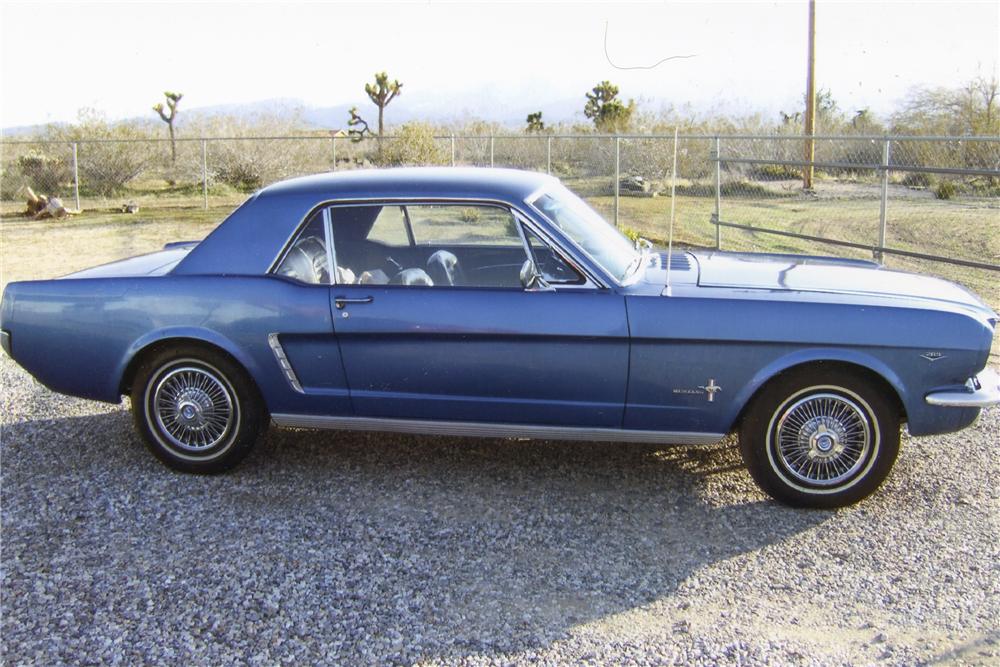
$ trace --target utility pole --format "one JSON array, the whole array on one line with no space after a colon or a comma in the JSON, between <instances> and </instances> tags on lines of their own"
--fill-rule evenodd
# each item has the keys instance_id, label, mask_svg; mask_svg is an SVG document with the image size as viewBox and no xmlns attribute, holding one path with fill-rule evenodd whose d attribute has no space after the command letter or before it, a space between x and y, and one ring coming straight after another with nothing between
<instances>
[{"instance_id":1,"label":"utility pole","mask_svg":"<svg viewBox=\"0 0 1000 667\"><path fill-rule=\"evenodd\" d=\"M813 163L815 155L814 137L815 131L815 0L809 0L808 23L808 44L805 121L805 153L804 157L807 164L803 169L803 189L811 190L813 186Z\"/></svg>"}]
</instances>

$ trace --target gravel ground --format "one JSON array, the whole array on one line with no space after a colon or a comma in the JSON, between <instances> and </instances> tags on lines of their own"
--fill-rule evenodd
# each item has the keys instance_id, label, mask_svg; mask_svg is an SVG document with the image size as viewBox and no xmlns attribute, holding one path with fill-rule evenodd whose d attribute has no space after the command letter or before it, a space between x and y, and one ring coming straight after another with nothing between
<instances>
[{"instance_id":1,"label":"gravel ground","mask_svg":"<svg viewBox=\"0 0 1000 667\"><path fill-rule=\"evenodd\" d=\"M896 470L880 494L853 508L834 512L792 510L769 501L755 489L730 442L710 448L455 439L273 430L246 463L229 475L209 478L176 474L158 464L134 435L127 409L52 395L4 357L0 361L2 508L2 656L5 664L103 663L248 664L322 663L573 664L997 664L1000 660L1000 450L1000 410L985 414L977 426L958 435L906 440Z\"/></svg>"}]
</instances>

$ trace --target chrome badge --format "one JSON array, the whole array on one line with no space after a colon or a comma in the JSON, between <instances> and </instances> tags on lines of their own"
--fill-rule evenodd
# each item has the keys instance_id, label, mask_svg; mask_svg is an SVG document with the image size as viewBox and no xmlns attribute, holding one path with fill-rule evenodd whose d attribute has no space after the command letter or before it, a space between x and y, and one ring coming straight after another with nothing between
<instances>
[{"instance_id":1,"label":"chrome badge","mask_svg":"<svg viewBox=\"0 0 1000 667\"><path fill-rule=\"evenodd\" d=\"M920 355L921 357L930 362L934 362L946 357L943 353L931 351Z\"/></svg>"}]
</instances>

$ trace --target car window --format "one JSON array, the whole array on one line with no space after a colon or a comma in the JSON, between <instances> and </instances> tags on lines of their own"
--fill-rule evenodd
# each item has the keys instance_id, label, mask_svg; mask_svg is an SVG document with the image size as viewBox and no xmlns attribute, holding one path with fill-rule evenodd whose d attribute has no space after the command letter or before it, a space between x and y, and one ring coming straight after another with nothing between
<instances>
[{"instance_id":1,"label":"car window","mask_svg":"<svg viewBox=\"0 0 1000 667\"><path fill-rule=\"evenodd\" d=\"M404 210L403 206L387 206L383 207L376 217L371 229L367 236L368 240L394 246L402 246L409 245L409 239L407 234Z\"/></svg>"},{"instance_id":2,"label":"car window","mask_svg":"<svg viewBox=\"0 0 1000 667\"><path fill-rule=\"evenodd\" d=\"M561 284L566 285L584 284L585 278L569 264L545 242L529 228L524 228L525 237L532 250L533 260L542 277L551 285Z\"/></svg>"},{"instance_id":3,"label":"car window","mask_svg":"<svg viewBox=\"0 0 1000 667\"><path fill-rule=\"evenodd\" d=\"M329 255L326 248L324 224L321 212L317 212L301 231L289 248L275 272L279 275L285 276L309 284L329 284Z\"/></svg>"},{"instance_id":4,"label":"car window","mask_svg":"<svg viewBox=\"0 0 1000 667\"><path fill-rule=\"evenodd\" d=\"M423 204L406 206L414 238L416 244L445 246L458 245L490 245L517 246L521 244L515 219L510 211L501 207L477 204L473 205L456 205Z\"/></svg>"}]
</instances>

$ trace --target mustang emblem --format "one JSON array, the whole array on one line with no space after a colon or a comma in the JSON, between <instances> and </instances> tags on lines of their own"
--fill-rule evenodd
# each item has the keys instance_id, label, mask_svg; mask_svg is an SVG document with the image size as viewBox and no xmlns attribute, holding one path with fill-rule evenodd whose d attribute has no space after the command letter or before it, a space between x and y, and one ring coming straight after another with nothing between
<instances>
[{"instance_id":1,"label":"mustang emblem","mask_svg":"<svg viewBox=\"0 0 1000 667\"><path fill-rule=\"evenodd\" d=\"M920 355L920 356L930 362L934 362L946 357L943 353L939 352L928 352Z\"/></svg>"},{"instance_id":2,"label":"mustang emblem","mask_svg":"<svg viewBox=\"0 0 1000 667\"><path fill-rule=\"evenodd\" d=\"M699 386L698 388L706 392L708 401L710 402L714 402L715 393L722 390L722 387L715 384L714 378L710 378L708 384L704 386Z\"/></svg>"}]
</instances>

